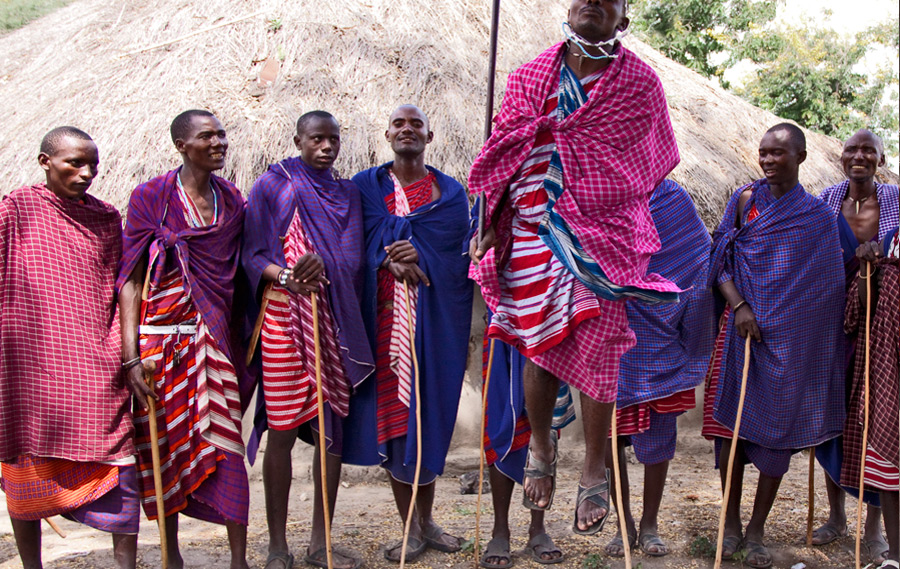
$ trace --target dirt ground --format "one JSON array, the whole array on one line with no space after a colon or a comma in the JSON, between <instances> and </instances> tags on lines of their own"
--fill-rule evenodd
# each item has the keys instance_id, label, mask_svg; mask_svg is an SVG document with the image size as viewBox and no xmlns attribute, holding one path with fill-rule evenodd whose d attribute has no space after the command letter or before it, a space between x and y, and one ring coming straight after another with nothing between
<instances>
[{"instance_id":1,"label":"dirt ground","mask_svg":"<svg viewBox=\"0 0 900 569\"><path fill-rule=\"evenodd\" d=\"M703 537L714 544L720 504L719 482L713 468L712 444L692 436L680 438L678 452L671 465L661 513L660 533L673 553L661 559L635 553L632 564L635 569L711 568L714 561L702 554ZM396 567L383 558L383 545L401 537L401 525L384 474L377 468L345 468L333 529L335 545L355 551L369 569ZM796 454L790 471L786 476L767 524L767 540L777 568L844 569L854 566L853 522L850 535L824 547L805 547L808 455ZM610 569L624 567L624 561L605 557L602 547L613 537L617 521L614 515L600 535L591 537L576 536L571 530L574 492L583 445L564 439L560 447L561 461L558 489L553 509L547 515L548 531L565 553L567 561L557 566L561 569ZM62 539L45 524L43 534L45 569L112 568L110 537L61 518L55 519L68 538ZM457 475L478 468L476 451L456 451L449 457L446 475L438 481L435 516L448 532L473 539L475 532L476 495L460 495ZM308 539L312 505L311 450L300 442L294 452L294 476L287 536L300 568ZM182 517L180 522L181 548L187 566L205 569L227 567L229 557L225 529ZM251 504L248 557L251 567L262 569L268 549L260 461L250 470ZM521 489L517 489L511 514L515 567L539 567L523 550L527 541L528 511L520 506ZM161 566L156 525L142 519L138 567L150 569ZM5 507L5 500L0 500L0 569L21 568ZM442 554L430 550L411 566L456 569L474 567L473 553ZM816 524L828 517L822 470L816 469ZM744 516L746 523L756 484L756 470L750 469L745 479ZM481 543L489 539L493 512L487 495L482 504ZM629 471L633 488L639 489L643 478L642 469L630 458ZM636 515L641 511L641 496L633 496ZM855 501L847 499L848 514L855 514ZM723 567L742 567L739 562L723 562Z\"/></svg>"}]
</instances>

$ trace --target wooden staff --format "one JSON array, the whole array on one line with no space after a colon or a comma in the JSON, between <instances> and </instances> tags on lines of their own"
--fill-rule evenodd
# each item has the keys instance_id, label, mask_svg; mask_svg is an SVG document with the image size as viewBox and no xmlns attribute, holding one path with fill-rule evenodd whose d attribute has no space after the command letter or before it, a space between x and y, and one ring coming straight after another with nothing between
<instances>
[{"instance_id":1,"label":"wooden staff","mask_svg":"<svg viewBox=\"0 0 900 569\"><path fill-rule=\"evenodd\" d=\"M246 361L246 365L249 366L253 358L256 349L263 324L266 310L269 302L269 297L274 283L270 281L266 286L263 293L260 307L260 311L253 330L247 352Z\"/></svg>"},{"instance_id":2,"label":"wooden staff","mask_svg":"<svg viewBox=\"0 0 900 569\"><path fill-rule=\"evenodd\" d=\"M326 545L326 557L328 569L333 569L333 563L331 529L330 511L327 480L325 427L324 402L322 383L320 346L317 301L317 292L310 293L313 324L313 332L315 364L318 428L318 436L323 513Z\"/></svg>"},{"instance_id":3,"label":"wooden staff","mask_svg":"<svg viewBox=\"0 0 900 569\"><path fill-rule=\"evenodd\" d=\"M725 485L723 491L723 501L720 513L714 569L718 569L721 567L725 520L728 505L734 460L738 443L738 437L746 391L746 387L749 369L751 336L748 332L745 342L744 359L739 401L738 406L727 465Z\"/></svg>"},{"instance_id":4,"label":"wooden staff","mask_svg":"<svg viewBox=\"0 0 900 569\"><path fill-rule=\"evenodd\" d=\"M416 463L412 486L412 493L405 523L400 559L400 569L404 569L410 530L418 492L418 485L420 477L422 457L422 436L421 401L419 367L415 347L415 330L412 319L411 302L408 282L404 281L404 286L406 302L407 323L414 374L415 409L416 429Z\"/></svg>"},{"instance_id":5,"label":"wooden staff","mask_svg":"<svg viewBox=\"0 0 900 569\"><path fill-rule=\"evenodd\" d=\"M811 447L809 457L808 493L808 504L807 527L806 545L809 547L812 546L812 539L814 518L815 496L814 490L815 478L815 447Z\"/></svg>"},{"instance_id":6,"label":"wooden staff","mask_svg":"<svg viewBox=\"0 0 900 569\"><path fill-rule=\"evenodd\" d=\"M482 394L482 403L480 427L480 434L479 473L476 509L476 520L474 548L473 548L475 560L476 568L479 567L480 559L480 531L482 491L483 487L485 458L484 437L484 433L486 424L487 404L487 398L494 354L495 340L491 339L489 345L489 352L486 377L483 383Z\"/></svg>"},{"instance_id":7,"label":"wooden staff","mask_svg":"<svg viewBox=\"0 0 900 569\"><path fill-rule=\"evenodd\" d=\"M496 66L498 35L500 4L500 0L493 0L490 38L489 57L489 68L487 84L487 93L486 110L484 130L484 136L485 142L490 137L492 126L494 99L494 89ZM480 196L479 203L477 233L477 246L481 244L484 231L484 220L486 212L486 204L484 196Z\"/></svg>"},{"instance_id":8,"label":"wooden staff","mask_svg":"<svg viewBox=\"0 0 900 569\"><path fill-rule=\"evenodd\" d=\"M54 531L58 536L64 539L67 537L65 533L62 530L50 517L44 519L47 523Z\"/></svg>"},{"instance_id":9,"label":"wooden staff","mask_svg":"<svg viewBox=\"0 0 900 569\"><path fill-rule=\"evenodd\" d=\"M613 459L613 466L615 478L615 487L617 506L617 517L622 538L625 564L626 569L631 569L631 554L628 534L624 514L621 475L618 452L617 413L617 404L614 402L611 425L612 432L611 436Z\"/></svg>"},{"instance_id":10,"label":"wooden staff","mask_svg":"<svg viewBox=\"0 0 900 569\"><path fill-rule=\"evenodd\" d=\"M156 410L156 402L153 398L147 396L149 429L151 441L151 453L157 509L157 518L160 536L161 558L162 569L168 569L167 538L165 520L165 511L158 432ZM155 377L156 365L154 361L148 360L142 364L144 377L151 390L155 392Z\"/></svg>"},{"instance_id":11,"label":"wooden staff","mask_svg":"<svg viewBox=\"0 0 900 569\"><path fill-rule=\"evenodd\" d=\"M857 532L855 544L855 557L856 569L861 568L862 511L864 488L870 406L869 400L870 358L870 326L871 292L871 278L874 272L871 263L866 262L867 275L864 279L866 284L865 329L864 386L864 417L863 426L862 449L860 461L859 490L857 505Z\"/></svg>"}]
</instances>

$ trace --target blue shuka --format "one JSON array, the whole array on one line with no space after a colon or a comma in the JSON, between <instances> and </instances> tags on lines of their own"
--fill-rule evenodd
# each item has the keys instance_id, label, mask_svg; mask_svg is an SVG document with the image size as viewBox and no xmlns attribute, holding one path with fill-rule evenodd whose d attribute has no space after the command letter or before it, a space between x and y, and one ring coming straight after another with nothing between
<instances>
[{"instance_id":1,"label":"blue shuka","mask_svg":"<svg viewBox=\"0 0 900 569\"><path fill-rule=\"evenodd\" d=\"M772 196L766 180L762 179L737 190L728 203L722 222L714 234L710 271L710 284L720 284L730 279L753 310L762 338L762 342L752 342L747 391L740 431L741 438L766 448L786 450L811 447L841 434L845 415L843 357L842 321L844 300L844 278L841 248L833 215L825 203L806 192L800 184L777 200ZM714 420L733 429L738 404L744 354L744 339L737 334L732 319L727 330L720 381L713 412ZM748 187L753 192L745 207L745 215L756 205L758 217L734 229L740 196Z\"/></svg>"},{"instance_id":2,"label":"blue shuka","mask_svg":"<svg viewBox=\"0 0 900 569\"><path fill-rule=\"evenodd\" d=\"M469 259L462 254L469 228L468 203L465 191L456 180L431 167L441 192L440 198L414 210L406 218L390 214L384 200L395 191L389 172L392 162L359 173L353 179L361 193L366 240L366 268L363 301L363 315L370 342L374 351L376 311L377 271L386 256L385 247L398 240L409 239L418 252L419 266L429 279L432 286L419 285L415 339L419 368L422 399L422 482L442 473L458 410L458 404L466 367L473 292L472 282L467 278ZM411 396L404 456L390 456L387 444L379 445L377 439L377 402L375 382L365 382L351 400L350 413L345 422L343 460L350 464L377 465L391 458L391 468L415 464L416 452L415 392Z\"/></svg>"},{"instance_id":3,"label":"blue shuka","mask_svg":"<svg viewBox=\"0 0 900 569\"><path fill-rule=\"evenodd\" d=\"M711 290L707 283L711 239L686 191L673 181L665 180L654 191L650 200L650 211L661 241L661 249L652 256L647 270L675 283L683 291L677 304L654 304L627 302L628 326L635 332L637 344L621 358L617 402L620 408L659 399L693 388L703 381L715 338L715 325Z\"/></svg>"}]
</instances>

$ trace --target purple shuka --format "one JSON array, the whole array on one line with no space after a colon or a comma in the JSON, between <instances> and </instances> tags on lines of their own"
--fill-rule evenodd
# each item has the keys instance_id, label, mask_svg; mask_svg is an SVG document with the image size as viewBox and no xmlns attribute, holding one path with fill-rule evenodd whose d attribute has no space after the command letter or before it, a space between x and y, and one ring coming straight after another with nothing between
<instances>
[{"instance_id":1,"label":"purple shuka","mask_svg":"<svg viewBox=\"0 0 900 569\"><path fill-rule=\"evenodd\" d=\"M824 202L807 193L800 184L777 200L771 193L767 181L763 179L737 190L728 203L722 222L714 234L709 284L720 284L730 279L753 310L762 338L762 342L752 342L747 392L740 432L741 438L769 449L791 450L813 446L841 434L844 415L843 351L823 348L842 344L841 316L844 299L844 278L840 244L833 215ZM744 340L735 331L732 319L728 326L722 363L722 373L713 413L714 420L729 428L733 427L738 403L743 364ZM749 188L752 194L745 207L742 227L736 230L735 223L740 195ZM746 222L747 214L755 207L760 215Z\"/></svg>"}]
</instances>

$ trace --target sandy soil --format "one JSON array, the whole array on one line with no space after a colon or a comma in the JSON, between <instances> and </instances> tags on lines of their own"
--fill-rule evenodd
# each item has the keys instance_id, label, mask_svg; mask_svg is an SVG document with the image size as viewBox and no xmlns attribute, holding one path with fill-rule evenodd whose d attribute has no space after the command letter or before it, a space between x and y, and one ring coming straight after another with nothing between
<instances>
[{"instance_id":1,"label":"sandy soil","mask_svg":"<svg viewBox=\"0 0 900 569\"><path fill-rule=\"evenodd\" d=\"M671 468L660 520L661 536L673 552L665 558L651 558L636 552L632 567L646 569L711 568L714 561L697 553L697 546L704 537L714 544L720 503L720 492L710 444L692 437L682 437ZM395 567L383 558L383 545L401 537L400 521L384 474L378 469L345 468L333 530L335 544L358 552L369 569ZM790 568L833 569L853 567L854 535L823 547L809 548L804 545L807 504L807 454L796 455L768 521L767 540L777 568ZM617 521L613 515L601 535L590 537L577 536L570 531L578 462L584 447L566 440L562 441L559 486L553 510L547 515L548 531L565 552L567 561L557 566L563 569L605 569L624 567L624 561L606 558L602 550L615 531ZM43 534L45 569L111 568L111 539L103 534L60 518L55 519L68 537L62 540L45 524ZM475 451L458 452L450 456L446 475L438 481L435 516L449 533L474 538L476 495L460 495L456 475L478 468ZM299 567L308 540L312 503L310 468L311 450L300 442L294 452L294 475L288 536ZM208 569L228 566L228 548L224 528L181 518L181 547L187 566ZM262 569L268 551L260 461L250 471L252 497L249 534L249 560L251 567ZM528 514L520 505L521 489L516 491L511 517L515 566L538 567L526 553ZM152 568L161 566L156 525L142 519L138 567ZM0 569L20 568L4 500L0 500ZM444 554L428 550L414 566L458 569L475 566L472 553ZM816 514L818 524L828 516L822 472L817 469ZM744 511L746 522L755 489L756 471L750 468L745 480ZM490 537L492 509L487 495L482 506L481 539L484 544ZM631 457L629 471L634 489L639 489L644 475ZM847 499L848 512L855 515L855 501ZM640 512L641 496L634 496L636 514ZM725 562L722 567L742 567L739 562Z\"/></svg>"}]
</instances>

